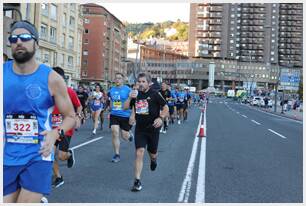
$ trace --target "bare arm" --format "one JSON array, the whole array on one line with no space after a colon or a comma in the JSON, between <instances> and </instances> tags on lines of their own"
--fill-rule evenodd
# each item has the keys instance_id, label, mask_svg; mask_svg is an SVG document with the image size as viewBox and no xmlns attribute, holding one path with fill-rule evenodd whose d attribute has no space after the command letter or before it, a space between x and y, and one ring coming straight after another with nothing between
<instances>
[{"instance_id":1,"label":"bare arm","mask_svg":"<svg viewBox=\"0 0 306 206\"><path fill-rule=\"evenodd\" d=\"M163 119L164 118L166 117L170 115L168 115L169 113L169 108L167 104L165 105L164 105L161 112L160 111L160 115Z\"/></svg>"},{"instance_id":2,"label":"bare arm","mask_svg":"<svg viewBox=\"0 0 306 206\"><path fill-rule=\"evenodd\" d=\"M59 111L64 117L62 125L59 127L62 129L66 132L75 126L75 114L73 106L68 94L67 89L67 88L64 81L61 76L54 72L53 71L50 75L49 80L49 88L54 98L56 106L58 107ZM77 110L81 111L82 107L80 106Z\"/></svg>"},{"instance_id":3,"label":"bare arm","mask_svg":"<svg viewBox=\"0 0 306 206\"><path fill-rule=\"evenodd\" d=\"M129 97L128 98L124 103L124 108L123 106L124 110L130 109L130 103L132 99L133 98Z\"/></svg>"}]
</instances>

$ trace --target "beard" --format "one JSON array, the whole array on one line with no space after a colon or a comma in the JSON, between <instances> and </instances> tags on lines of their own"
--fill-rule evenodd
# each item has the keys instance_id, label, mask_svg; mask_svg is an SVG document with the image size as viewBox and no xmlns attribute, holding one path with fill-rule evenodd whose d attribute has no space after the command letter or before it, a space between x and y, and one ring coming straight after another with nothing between
<instances>
[{"instance_id":1,"label":"beard","mask_svg":"<svg viewBox=\"0 0 306 206\"><path fill-rule=\"evenodd\" d=\"M15 61L20 64L28 62L33 57L35 53L35 47L33 47L33 50L34 51L30 52L26 50L25 50L22 52L13 52L13 54L12 55Z\"/></svg>"}]
</instances>

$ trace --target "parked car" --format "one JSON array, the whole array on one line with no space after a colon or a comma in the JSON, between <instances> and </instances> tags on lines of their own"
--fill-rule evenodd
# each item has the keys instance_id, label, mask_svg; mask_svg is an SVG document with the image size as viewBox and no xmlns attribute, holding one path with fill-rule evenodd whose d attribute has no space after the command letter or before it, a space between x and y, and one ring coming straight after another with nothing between
<instances>
[{"instance_id":1,"label":"parked car","mask_svg":"<svg viewBox=\"0 0 306 206\"><path fill-rule=\"evenodd\" d=\"M251 102L251 105L254 106L260 106L262 101L263 101L263 98L258 96L257 96L253 97L253 98Z\"/></svg>"}]
</instances>

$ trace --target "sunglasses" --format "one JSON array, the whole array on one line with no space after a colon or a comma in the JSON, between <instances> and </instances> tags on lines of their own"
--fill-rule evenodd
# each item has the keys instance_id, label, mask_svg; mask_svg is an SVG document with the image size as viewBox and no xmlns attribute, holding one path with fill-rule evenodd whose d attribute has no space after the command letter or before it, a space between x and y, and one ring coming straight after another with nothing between
<instances>
[{"instance_id":1,"label":"sunglasses","mask_svg":"<svg viewBox=\"0 0 306 206\"><path fill-rule=\"evenodd\" d=\"M17 43L17 42L19 38L22 42L26 42L29 41L33 39L36 40L35 36L30 34L24 33L25 34L14 35L10 35L8 39L10 43Z\"/></svg>"}]
</instances>

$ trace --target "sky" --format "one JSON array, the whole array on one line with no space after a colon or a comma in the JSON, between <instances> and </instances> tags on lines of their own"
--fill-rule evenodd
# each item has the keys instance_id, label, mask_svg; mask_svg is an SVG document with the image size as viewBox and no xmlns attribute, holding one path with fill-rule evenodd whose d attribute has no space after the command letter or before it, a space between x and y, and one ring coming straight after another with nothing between
<instances>
[{"instance_id":1,"label":"sky","mask_svg":"<svg viewBox=\"0 0 306 206\"><path fill-rule=\"evenodd\" d=\"M190 3L184 3L180 2L174 3L137 3L98 3L105 8L115 16L121 21L127 21L130 23L141 23L150 22L154 23L168 21L166 20L176 21L179 19L184 22L189 22L189 17Z\"/></svg>"}]
</instances>

